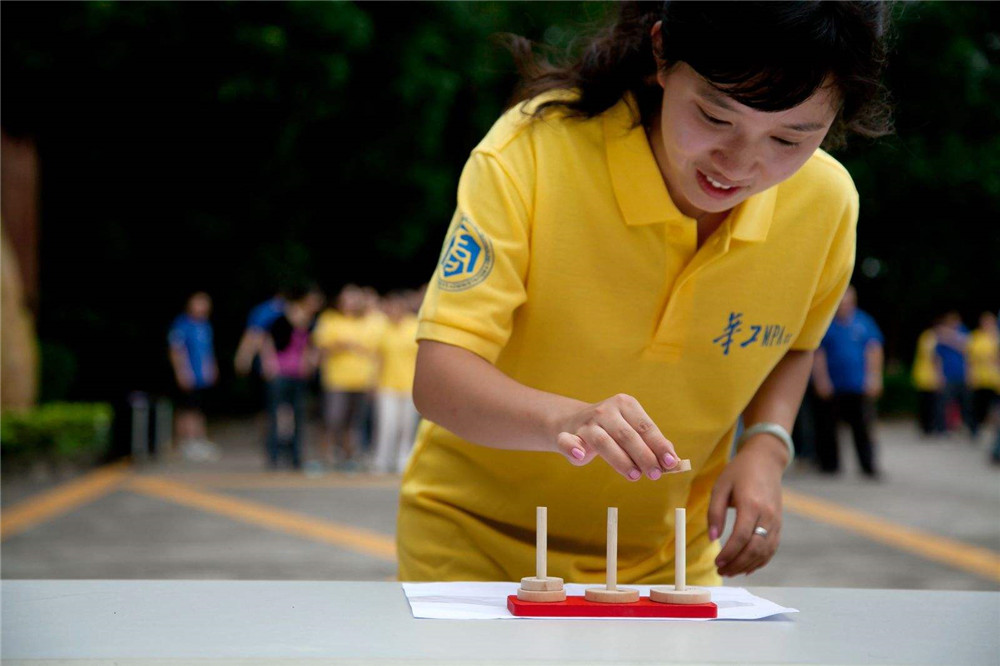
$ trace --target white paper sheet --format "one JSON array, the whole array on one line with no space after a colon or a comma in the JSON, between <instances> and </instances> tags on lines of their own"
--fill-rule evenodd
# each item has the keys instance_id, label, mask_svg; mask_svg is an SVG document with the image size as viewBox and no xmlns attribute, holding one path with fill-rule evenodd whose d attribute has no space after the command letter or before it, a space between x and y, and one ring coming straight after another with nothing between
<instances>
[{"instance_id":1,"label":"white paper sheet","mask_svg":"<svg viewBox=\"0 0 1000 666\"><path fill-rule=\"evenodd\" d=\"M434 619L516 619L507 609L507 596L517 592L518 583L504 582L444 582L440 583L402 583L403 589L415 618ZM712 601L718 605L718 620L747 620L760 619L783 613L796 613L798 609L786 608L765 599L753 595L743 588L711 587ZM568 595L583 595L588 585L567 583L565 587ZM661 620L706 621L702 618L613 618L617 620ZM648 596L649 586L639 585L628 585L640 590L641 595ZM584 620L600 618L559 618L547 617L542 619L577 619Z\"/></svg>"}]
</instances>

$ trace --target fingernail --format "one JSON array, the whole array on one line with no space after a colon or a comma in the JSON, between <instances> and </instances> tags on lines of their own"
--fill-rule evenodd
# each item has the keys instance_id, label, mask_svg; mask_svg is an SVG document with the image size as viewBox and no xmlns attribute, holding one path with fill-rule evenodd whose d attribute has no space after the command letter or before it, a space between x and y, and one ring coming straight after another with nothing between
<instances>
[{"instance_id":1,"label":"fingernail","mask_svg":"<svg viewBox=\"0 0 1000 666\"><path fill-rule=\"evenodd\" d=\"M641 477L641 472L637 469L632 469L628 474L628 478L633 481L637 480Z\"/></svg>"},{"instance_id":2,"label":"fingernail","mask_svg":"<svg viewBox=\"0 0 1000 666\"><path fill-rule=\"evenodd\" d=\"M715 526L711 527L709 531L709 535L710 541L714 541L717 540L718 536L718 530Z\"/></svg>"},{"instance_id":3,"label":"fingernail","mask_svg":"<svg viewBox=\"0 0 1000 666\"><path fill-rule=\"evenodd\" d=\"M664 463L667 468L672 468L675 464L675 458L670 454L668 453L663 456Z\"/></svg>"},{"instance_id":4,"label":"fingernail","mask_svg":"<svg viewBox=\"0 0 1000 666\"><path fill-rule=\"evenodd\" d=\"M717 568L720 569L724 568L727 563L726 561L717 561L716 564Z\"/></svg>"},{"instance_id":5,"label":"fingernail","mask_svg":"<svg viewBox=\"0 0 1000 666\"><path fill-rule=\"evenodd\" d=\"M648 475L650 479L655 481L661 477L661 472L659 468L653 468L649 470Z\"/></svg>"},{"instance_id":6,"label":"fingernail","mask_svg":"<svg viewBox=\"0 0 1000 666\"><path fill-rule=\"evenodd\" d=\"M580 460L584 459L586 455L585 451L579 448L571 448L571 454L575 459Z\"/></svg>"}]
</instances>

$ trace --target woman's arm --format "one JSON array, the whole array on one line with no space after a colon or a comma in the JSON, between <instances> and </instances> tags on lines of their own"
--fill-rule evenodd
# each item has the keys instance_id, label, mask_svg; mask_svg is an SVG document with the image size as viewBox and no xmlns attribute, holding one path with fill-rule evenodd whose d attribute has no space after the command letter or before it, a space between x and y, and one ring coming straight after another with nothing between
<instances>
[{"instance_id":1,"label":"woman's arm","mask_svg":"<svg viewBox=\"0 0 1000 666\"><path fill-rule=\"evenodd\" d=\"M465 349L434 341L422 340L419 347L414 386L414 402L421 414L471 442L498 449L562 453L572 464L583 465L600 456L627 479L638 480L643 472L653 480L676 465L677 456L672 444L663 435L634 398L618 395L593 405L567 397L530 388L510 378L486 360Z\"/></svg>"},{"instance_id":2,"label":"woman's arm","mask_svg":"<svg viewBox=\"0 0 1000 666\"><path fill-rule=\"evenodd\" d=\"M736 519L732 533L716 560L720 574L728 576L751 572L765 565L773 556L779 544L781 524L781 476L789 460L789 453L784 443L773 435L762 433L748 438L720 476L713 491L709 507L709 535L712 540L717 539L724 529L727 507L736 508ZM765 380L744 412L743 417L747 427L762 422L774 422L791 432L813 365L813 351L790 350ZM759 526L769 531L766 537L754 534L753 530Z\"/></svg>"}]
</instances>

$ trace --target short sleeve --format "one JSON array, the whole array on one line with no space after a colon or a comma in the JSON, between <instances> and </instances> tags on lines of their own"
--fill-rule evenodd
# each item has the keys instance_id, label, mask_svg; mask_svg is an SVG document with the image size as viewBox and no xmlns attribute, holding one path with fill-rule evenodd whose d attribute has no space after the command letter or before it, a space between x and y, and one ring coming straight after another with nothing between
<instances>
[{"instance_id":1,"label":"short sleeve","mask_svg":"<svg viewBox=\"0 0 1000 666\"><path fill-rule=\"evenodd\" d=\"M185 328L180 320L172 323L172 324L167 336L168 344L173 347L185 346L187 337Z\"/></svg>"},{"instance_id":2,"label":"short sleeve","mask_svg":"<svg viewBox=\"0 0 1000 666\"><path fill-rule=\"evenodd\" d=\"M820 345L836 312L838 306L850 282L855 263L856 241L856 233L859 205L857 192L852 185L838 216L839 221L833 234L832 242L805 320L797 337L791 348L798 350L814 350Z\"/></svg>"},{"instance_id":3,"label":"short sleeve","mask_svg":"<svg viewBox=\"0 0 1000 666\"><path fill-rule=\"evenodd\" d=\"M326 347L333 343L336 334L334 330L334 318L328 313L323 313L317 320L312 332L312 341L315 346L321 348Z\"/></svg>"},{"instance_id":4,"label":"short sleeve","mask_svg":"<svg viewBox=\"0 0 1000 666\"><path fill-rule=\"evenodd\" d=\"M517 177L492 153L476 151L466 164L459 183L458 205L447 234L439 261L419 315L418 340L434 340L464 348L494 363L511 335L514 312L526 299L525 283L529 266L530 208L522 178Z\"/></svg>"},{"instance_id":5,"label":"short sleeve","mask_svg":"<svg viewBox=\"0 0 1000 666\"><path fill-rule=\"evenodd\" d=\"M868 330L867 335L867 342L875 342L879 344L884 344L884 339L883 334L873 317L866 314L866 321Z\"/></svg>"}]
</instances>

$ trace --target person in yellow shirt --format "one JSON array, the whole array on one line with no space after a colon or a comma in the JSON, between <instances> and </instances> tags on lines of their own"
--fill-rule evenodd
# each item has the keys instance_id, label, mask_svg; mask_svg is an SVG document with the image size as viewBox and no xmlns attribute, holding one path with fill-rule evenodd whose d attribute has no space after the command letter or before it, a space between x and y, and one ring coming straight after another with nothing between
<instances>
[{"instance_id":1,"label":"person in yellow shirt","mask_svg":"<svg viewBox=\"0 0 1000 666\"><path fill-rule=\"evenodd\" d=\"M321 455L327 463L336 463L350 472L361 466L356 455L367 408L366 403L375 383L377 332L376 321L366 314L366 299L361 289L355 285L346 285L339 294L336 309L328 309L320 315L313 333L313 341L320 354L320 377L324 395L324 436ZM335 460L334 451L340 452L340 461Z\"/></svg>"},{"instance_id":2,"label":"person in yellow shirt","mask_svg":"<svg viewBox=\"0 0 1000 666\"><path fill-rule=\"evenodd\" d=\"M378 381L375 399L375 446L373 470L380 473L396 473L404 467L413 443L417 419L417 412L412 400L412 390L418 346L416 341L417 319L409 309L406 296L398 292L387 294L382 305L386 318L378 347L379 365Z\"/></svg>"},{"instance_id":3,"label":"person in yellow shirt","mask_svg":"<svg viewBox=\"0 0 1000 666\"><path fill-rule=\"evenodd\" d=\"M987 421L1000 390L1000 337L998 333L997 316L990 312L983 312L979 319L979 327L970 334L967 350L969 387L973 392L973 423L975 427L971 434L974 439L980 429Z\"/></svg>"},{"instance_id":4,"label":"person in yellow shirt","mask_svg":"<svg viewBox=\"0 0 1000 666\"><path fill-rule=\"evenodd\" d=\"M942 391L944 384L940 358L936 352L938 341L936 330L939 325L939 319L931 328L924 330L918 338L916 351L911 373L911 381L918 394L918 422L923 436L940 435L945 432Z\"/></svg>"},{"instance_id":5,"label":"person in yellow shirt","mask_svg":"<svg viewBox=\"0 0 1000 666\"><path fill-rule=\"evenodd\" d=\"M887 130L879 81L883 52L884 7L876 3L672 3L622 4L617 22L584 47L582 58L564 67L538 64L523 41L514 43L526 76L518 99L470 155L459 183L457 207L420 314L414 398L423 419L402 483L397 534L400 580L516 580L535 571L535 506L548 506L548 572L578 583L605 580L605 509L619 507L619 582L668 583L673 577L674 508L687 507L688 582L705 585L764 566L776 552L781 530L781 476L791 457L790 429L809 376L813 357L854 270L858 195L847 171L818 147L852 129L873 136ZM732 534L719 550L728 507L737 510ZM730 461L735 425L742 414L746 428ZM692 472L665 476L680 459L691 459Z\"/></svg>"}]
</instances>

